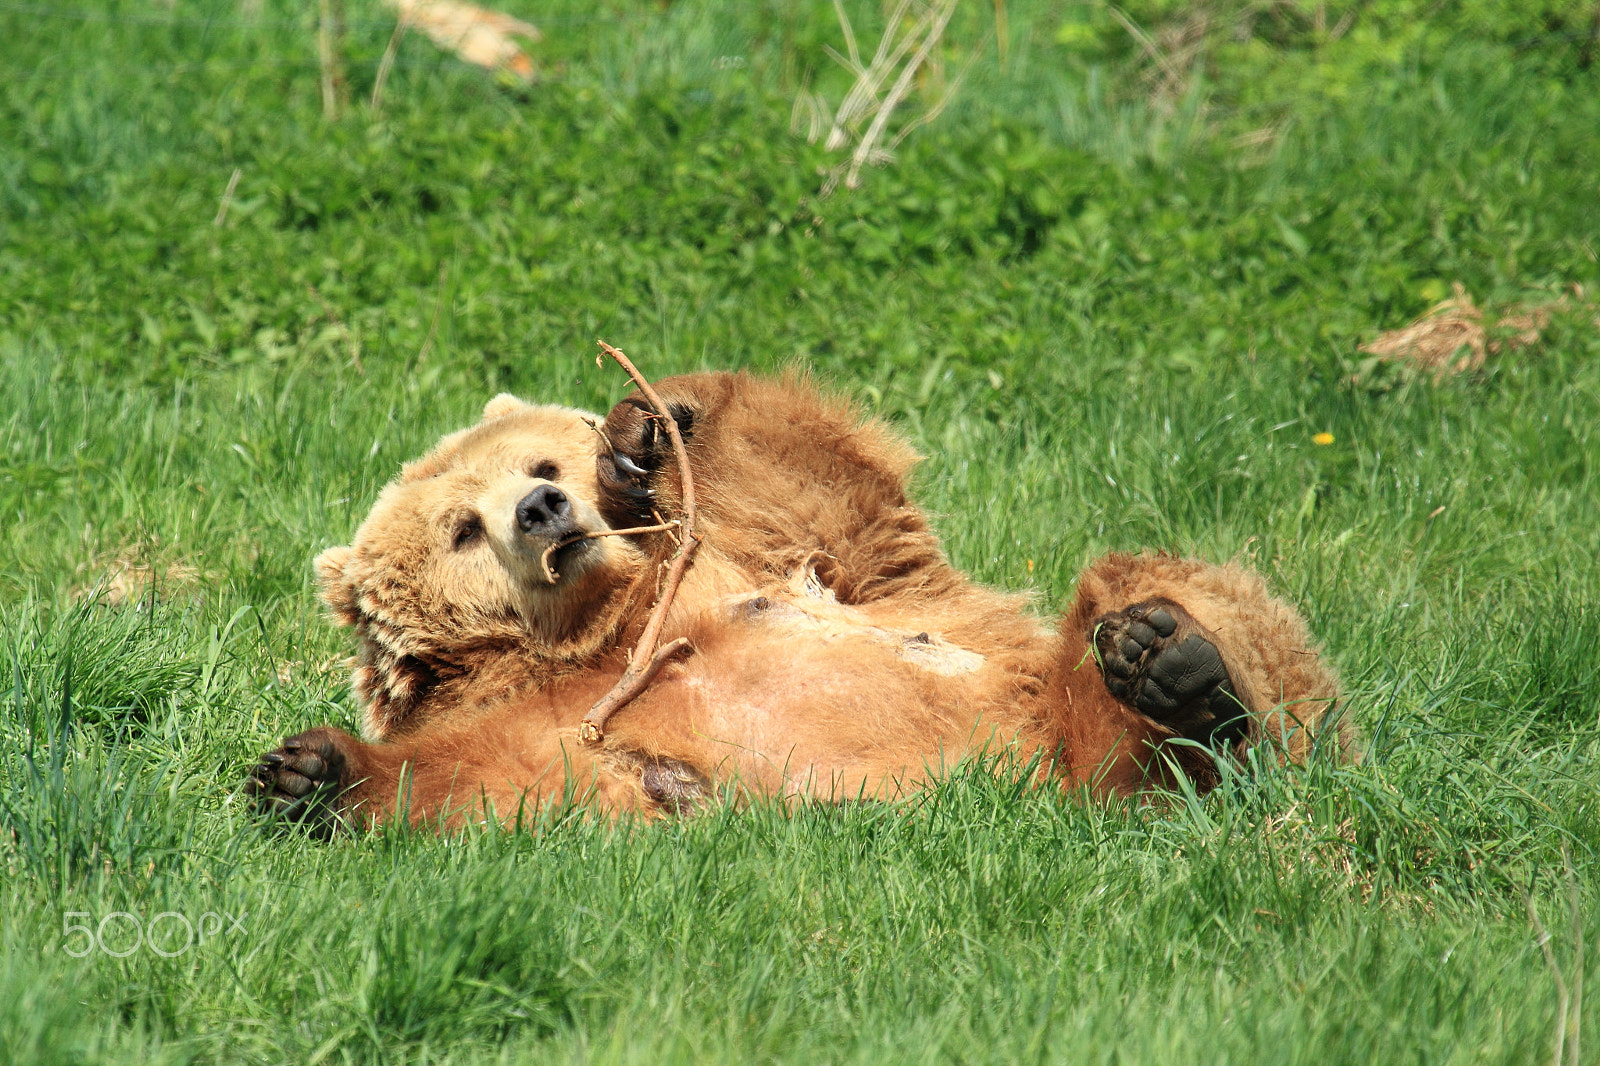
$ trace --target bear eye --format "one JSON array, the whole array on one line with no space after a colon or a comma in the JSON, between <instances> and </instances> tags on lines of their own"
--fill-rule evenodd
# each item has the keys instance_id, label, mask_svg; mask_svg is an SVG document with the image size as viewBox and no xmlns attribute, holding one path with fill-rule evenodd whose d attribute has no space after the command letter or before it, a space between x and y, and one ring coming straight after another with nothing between
<instances>
[{"instance_id":1,"label":"bear eye","mask_svg":"<svg viewBox=\"0 0 1600 1066\"><path fill-rule=\"evenodd\" d=\"M533 478L550 481L556 481L559 477L559 468L554 462L547 460L542 460L533 464L530 468L530 474Z\"/></svg>"},{"instance_id":2,"label":"bear eye","mask_svg":"<svg viewBox=\"0 0 1600 1066\"><path fill-rule=\"evenodd\" d=\"M480 517L476 514L468 514L458 519L452 534L452 549L458 551L468 547L482 537L484 530Z\"/></svg>"}]
</instances>

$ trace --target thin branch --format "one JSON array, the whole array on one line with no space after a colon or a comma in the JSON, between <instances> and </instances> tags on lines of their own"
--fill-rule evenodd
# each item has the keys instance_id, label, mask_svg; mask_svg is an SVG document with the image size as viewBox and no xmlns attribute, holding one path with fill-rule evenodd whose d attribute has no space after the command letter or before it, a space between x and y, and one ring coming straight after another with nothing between
<instances>
[{"instance_id":1,"label":"thin branch","mask_svg":"<svg viewBox=\"0 0 1600 1066\"><path fill-rule=\"evenodd\" d=\"M604 738L604 727L611 717L643 692L666 663L678 655L692 653L693 649L688 638L680 636L657 649L641 668L636 660L608 694L594 704L579 727L579 737L585 743L598 745Z\"/></svg>"},{"instance_id":2,"label":"thin branch","mask_svg":"<svg viewBox=\"0 0 1600 1066\"><path fill-rule=\"evenodd\" d=\"M542 575L548 584L556 584L561 576L551 568L551 560L555 552L563 548L587 539L592 539L610 536L631 535L671 530L680 524L676 519L658 524L620 529L608 529L575 534L555 542L546 548L541 557L541 567Z\"/></svg>"},{"instance_id":3,"label":"thin branch","mask_svg":"<svg viewBox=\"0 0 1600 1066\"><path fill-rule=\"evenodd\" d=\"M686 449L676 422L664 402L622 351L600 340L601 350L615 360L633 380L667 430L679 468L681 488L681 517L677 519L682 535L663 586L625 672L612 689L592 706L579 726L579 738L590 745L603 741L605 726L612 716L643 692L660 668L671 658L691 648L688 639L680 637L657 649L657 644L673 599L701 539L695 531L696 512L694 486Z\"/></svg>"}]
</instances>

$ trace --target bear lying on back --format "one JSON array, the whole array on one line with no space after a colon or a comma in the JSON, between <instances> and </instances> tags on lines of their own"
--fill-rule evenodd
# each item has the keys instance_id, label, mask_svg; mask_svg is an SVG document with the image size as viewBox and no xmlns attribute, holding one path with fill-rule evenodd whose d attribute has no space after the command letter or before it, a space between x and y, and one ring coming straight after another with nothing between
<instances>
[{"instance_id":1,"label":"bear lying on back","mask_svg":"<svg viewBox=\"0 0 1600 1066\"><path fill-rule=\"evenodd\" d=\"M587 708L618 679L656 597L661 565L676 549L670 532L570 541L575 533L647 524L675 509L679 481L662 433L639 396L625 398L606 419L497 396L478 425L448 436L385 489L350 546L330 549L316 560L324 601L359 638L353 686L364 710L365 742L328 726L301 734L264 756L248 784L261 803L320 825L377 823L393 815L403 794L406 817L453 823L577 793L609 811L685 813L730 783L751 795L832 799L892 797L922 785L968 754L1009 745L1024 756L1040 751L1061 785L1123 795L1182 771L1204 788L1214 780L1212 756L1177 737L1236 752L1263 741L1298 760L1322 737L1339 753L1349 740L1330 717L1338 689L1299 616L1248 570L1153 554L1105 556L1080 574L1074 601L1053 631L1029 614L1024 598L979 586L949 564L923 513L906 498L905 477L918 457L893 431L797 381L700 373L656 386L684 434L697 487L703 544L673 603L662 638L688 637L694 654L671 664L611 722L601 745L579 743L575 731ZM548 581L539 560L553 543L556 581Z\"/></svg>"}]
</instances>

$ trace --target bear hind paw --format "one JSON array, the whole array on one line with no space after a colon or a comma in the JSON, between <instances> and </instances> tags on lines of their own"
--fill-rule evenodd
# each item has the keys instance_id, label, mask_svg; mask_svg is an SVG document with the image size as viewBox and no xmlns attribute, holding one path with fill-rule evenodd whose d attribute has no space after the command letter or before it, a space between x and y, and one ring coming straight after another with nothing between
<instances>
[{"instance_id":1,"label":"bear hind paw","mask_svg":"<svg viewBox=\"0 0 1600 1066\"><path fill-rule=\"evenodd\" d=\"M1191 615L1175 602L1157 597L1101 616L1091 626L1090 634L1108 692L1132 708L1182 736L1209 746L1232 746L1247 736L1251 717L1238 697L1220 650Z\"/></svg>"}]
</instances>

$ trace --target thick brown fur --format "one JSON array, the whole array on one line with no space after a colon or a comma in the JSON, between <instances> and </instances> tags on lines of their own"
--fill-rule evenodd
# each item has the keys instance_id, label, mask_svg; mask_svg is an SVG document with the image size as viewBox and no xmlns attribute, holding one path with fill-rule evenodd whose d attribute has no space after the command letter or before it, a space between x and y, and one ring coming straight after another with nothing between
<instances>
[{"instance_id":1,"label":"thick brown fur","mask_svg":"<svg viewBox=\"0 0 1600 1066\"><path fill-rule=\"evenodd\" d=\"M1140 632L1153 642L1143 663L1195 634L1199 651L1245 716L1232 751L1263 742L1296 761L1325 735L1336 753L1348 753L1350 735L1331 713L1338 685L1298 614L1250 571L1158 554L1109 554L1086 569L1057 631L1041 625L1022 598L978 586L951 565L904 484L917 455L892 431L799 380L702 373L656 386L686 435L705 541L674 602L661 638L688 637L695 653L669 667L611 723L601 747L579 744L575 729L589 705L614 683L655 599L662 562L673 552L672 533L590 539L557 553L558 583L538 577L537 558L557 536L530 519L529 499L564 499L563 529L630 527L674 512L678 477L652 416L631 396L605 419L497 396L479 425L447 437L385 490L350 547L329 549L316 562L325 601L360 642L353 684L365 711L365 742L333 729L310 730L264 758L251 783L263 803L360 823L380 822L403 807L410 818L457 820L578 794L613 812L685 813L724 787L780 798L890 798L922 785L959 760L981 751L1038 754L1061 785L1127 795L1179 768L1204 788L1214 777L1210 753L1164 744L1197 720L1113 697L1092 644L1099 634ZM1142 625L1151 602L1165 606L1169 639Z\"/></svg>"}]
</instances>

